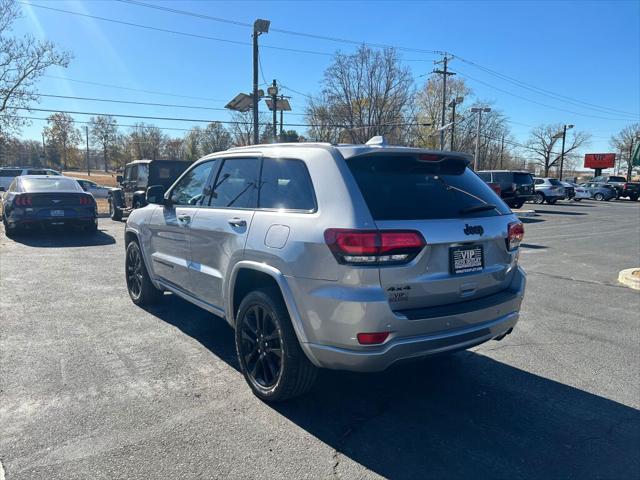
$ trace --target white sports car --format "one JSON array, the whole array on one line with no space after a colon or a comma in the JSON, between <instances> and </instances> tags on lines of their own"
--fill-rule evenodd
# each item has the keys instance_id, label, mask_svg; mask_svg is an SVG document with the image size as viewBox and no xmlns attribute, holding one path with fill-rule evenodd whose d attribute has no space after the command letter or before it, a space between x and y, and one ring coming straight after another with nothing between
<instances>
[{"instance_id":1,"label":"white sports car","mask_svg":"<svg viewBox=\"0 0 640 480\"><path fill-rule=\"evenodd\" d=\"M585 188L577 184L570 182L562 181L563 185L570 186L574 188L575 196L571 199L577 202L581 201L583 199L590 199L590 192Z\"/></svg>"}]
</instances>

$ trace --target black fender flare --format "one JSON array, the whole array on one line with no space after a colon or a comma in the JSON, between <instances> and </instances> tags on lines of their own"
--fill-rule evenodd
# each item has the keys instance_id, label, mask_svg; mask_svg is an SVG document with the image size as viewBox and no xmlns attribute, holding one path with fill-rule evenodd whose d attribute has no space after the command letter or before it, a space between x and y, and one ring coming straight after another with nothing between
<instances>
[{"instance_id":1,"label":"black fender flare","mask_svg":"<svg viewBox=\"0 0 640 480\"><path fill-rule=\"evenodd\" d=\"M142 190L138 190L133 193L132 200L132 208L135 203L137 203L139 207L143 207L147 205L146 198L146 191Z\"/></svg>"}]
</instances>

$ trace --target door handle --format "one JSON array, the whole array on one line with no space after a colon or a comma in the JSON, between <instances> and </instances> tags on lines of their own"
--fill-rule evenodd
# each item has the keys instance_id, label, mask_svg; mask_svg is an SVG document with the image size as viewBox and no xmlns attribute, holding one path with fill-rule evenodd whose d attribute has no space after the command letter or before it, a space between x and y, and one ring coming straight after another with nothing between
<instances>
[{"instance_id":1,"label":"door handle","mask_svg":"<svg viewBox=\"0 0 640 480\"><path fill-rule=\"evenodd\" d=\"M187 215L180 215L178 216L177 217L178 221L184 224L186 224L190 223L191 219L191 216Z\"/></svg>"},{"instance_id":2,"label":"door handle","mask_svg":"<svg viewBox=\"0 0 640 480\"><path fill-rule=\"evenodd\" d=\"M238 217L234 217L230 219L229 218L228 223L231 225L237 227L243 227L247 225L247 221Z\"/></svg>"}]
</instances>

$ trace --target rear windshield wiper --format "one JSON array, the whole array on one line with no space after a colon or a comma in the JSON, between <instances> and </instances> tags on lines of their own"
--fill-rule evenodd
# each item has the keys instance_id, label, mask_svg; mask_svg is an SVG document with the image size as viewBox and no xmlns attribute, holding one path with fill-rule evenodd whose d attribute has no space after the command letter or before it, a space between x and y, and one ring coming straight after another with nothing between
<instances>
[{"instance_id":1,"label":"rear windshield wiper","mask_svg":"<svg viewBox=\"0 0 640 480\"><path fill-rule=\"evenodd\" d=\"M482 203L484 204L479 204L467 207L464 208L459 211L460 214L464 214L483 211L496 209L497 211L497 206L493 204L489 203Z\"/></svg>"}]
</instances>

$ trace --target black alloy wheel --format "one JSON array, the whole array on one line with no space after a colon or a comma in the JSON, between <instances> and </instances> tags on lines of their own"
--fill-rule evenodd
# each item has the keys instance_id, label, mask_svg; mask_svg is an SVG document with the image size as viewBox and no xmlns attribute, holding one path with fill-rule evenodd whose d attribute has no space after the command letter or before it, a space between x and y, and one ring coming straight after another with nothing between
<instances>
[{"instance_id":1,"label":"black alloy wheel","mask_svg":"<svg viewBox=\"0 0 640 480\"><path fill-rule=\"evenodd\" d=\"M241 327L241 343L240 347L245 367L251 382L262 389L269 389L276 385L282 373L283 350L282 345L282 333L274 318L275 314L267 309L264 305L257 304L251 306L247 311Z\"/></svg>"}]
</instances>

